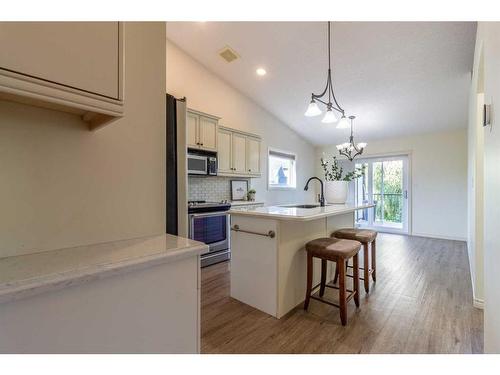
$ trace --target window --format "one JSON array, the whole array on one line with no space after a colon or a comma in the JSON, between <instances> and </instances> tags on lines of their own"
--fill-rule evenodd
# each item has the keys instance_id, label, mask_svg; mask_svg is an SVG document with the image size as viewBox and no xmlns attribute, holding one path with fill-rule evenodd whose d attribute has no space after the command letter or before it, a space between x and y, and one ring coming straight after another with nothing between
<instances>
[{"instance_id":1,"label":"window","mask_svg":"<svg viewBox=\"0 0 500 375\"><path fill-rule=\"evenodd\" d=\"M273 149L269 149L268 154L268 189L296 189L296 155L292 153Z\"/></svg>"}]
</instances>

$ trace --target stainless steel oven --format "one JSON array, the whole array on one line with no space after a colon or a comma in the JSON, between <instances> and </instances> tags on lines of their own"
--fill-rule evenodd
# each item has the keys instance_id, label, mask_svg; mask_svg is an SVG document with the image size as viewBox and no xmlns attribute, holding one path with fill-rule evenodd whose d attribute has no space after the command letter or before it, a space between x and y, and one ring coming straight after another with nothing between
<instances>
[{"instance_id":1,"label":"stainless steel oven","mask_svg":"<svg viewBox=\"0 0 500 375\"><path fill-rule=\"evenodd\" d=\"M201 257L202 268L203 267L230 259L230 217L228 211L231 204L223 203L191 202L188 208L189 216L189 238L198 241L203 242L209 246L209 252Z\"/></svg>"}]
</instances>

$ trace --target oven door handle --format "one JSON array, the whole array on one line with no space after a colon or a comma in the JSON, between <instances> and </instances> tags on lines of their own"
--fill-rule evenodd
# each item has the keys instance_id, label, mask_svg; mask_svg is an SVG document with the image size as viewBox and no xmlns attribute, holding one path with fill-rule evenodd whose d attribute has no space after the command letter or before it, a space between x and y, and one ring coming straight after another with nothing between
<instances>
[{"instance_id":1,"label":"oven door handle","mask_svg":"<svg viewBox=\"0 0 500 375\"><path fill-rule=\"evenodd\" d=\"M188 215L192 218L206 217L217 216L229 216L229 214L228 212L220 211L218 212L200 213L199 214L193 213L192 213Z\"/></svg>"}]
</instances>

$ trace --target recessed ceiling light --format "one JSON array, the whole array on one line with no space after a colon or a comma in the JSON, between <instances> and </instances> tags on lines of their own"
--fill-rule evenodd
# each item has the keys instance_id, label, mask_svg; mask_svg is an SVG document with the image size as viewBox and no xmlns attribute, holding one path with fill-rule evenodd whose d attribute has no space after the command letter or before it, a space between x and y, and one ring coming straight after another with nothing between
<instances>
[{"instance_id":1,"label":"recessed ceiling light","mask_svg":"<svg viewBox=\"0 0 500 375\"><path fill-rule=\"evenodd\" d=\"M256 70L256 74L260 76L262 76L266 75L267 72L266 71L264 68L259 68Z\"/></svg>"}]
</instances>

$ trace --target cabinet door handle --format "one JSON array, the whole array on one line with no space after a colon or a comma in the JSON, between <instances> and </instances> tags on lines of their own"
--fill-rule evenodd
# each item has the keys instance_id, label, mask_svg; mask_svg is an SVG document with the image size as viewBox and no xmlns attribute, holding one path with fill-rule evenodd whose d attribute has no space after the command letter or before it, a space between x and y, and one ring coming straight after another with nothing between
<instances>
[{"instance_id":1,"label":"cabinet door handle","mask_svg":"<svg viewBox=\"0 0 500 375\"><path fill-rule=\"evenodd\" d=\"M202 146L203 146L203 143L199 144Z\"/></svg>"},{"instance_id":2,"label":"cabinet door handle","mask_svg":"<svg viewBox=\"0 0 500 375\"><path fill-rule=\"evenodd\" d=\"M251 169L248 169L248 172L251 172Z\"/></svg>"}]
</instances>

